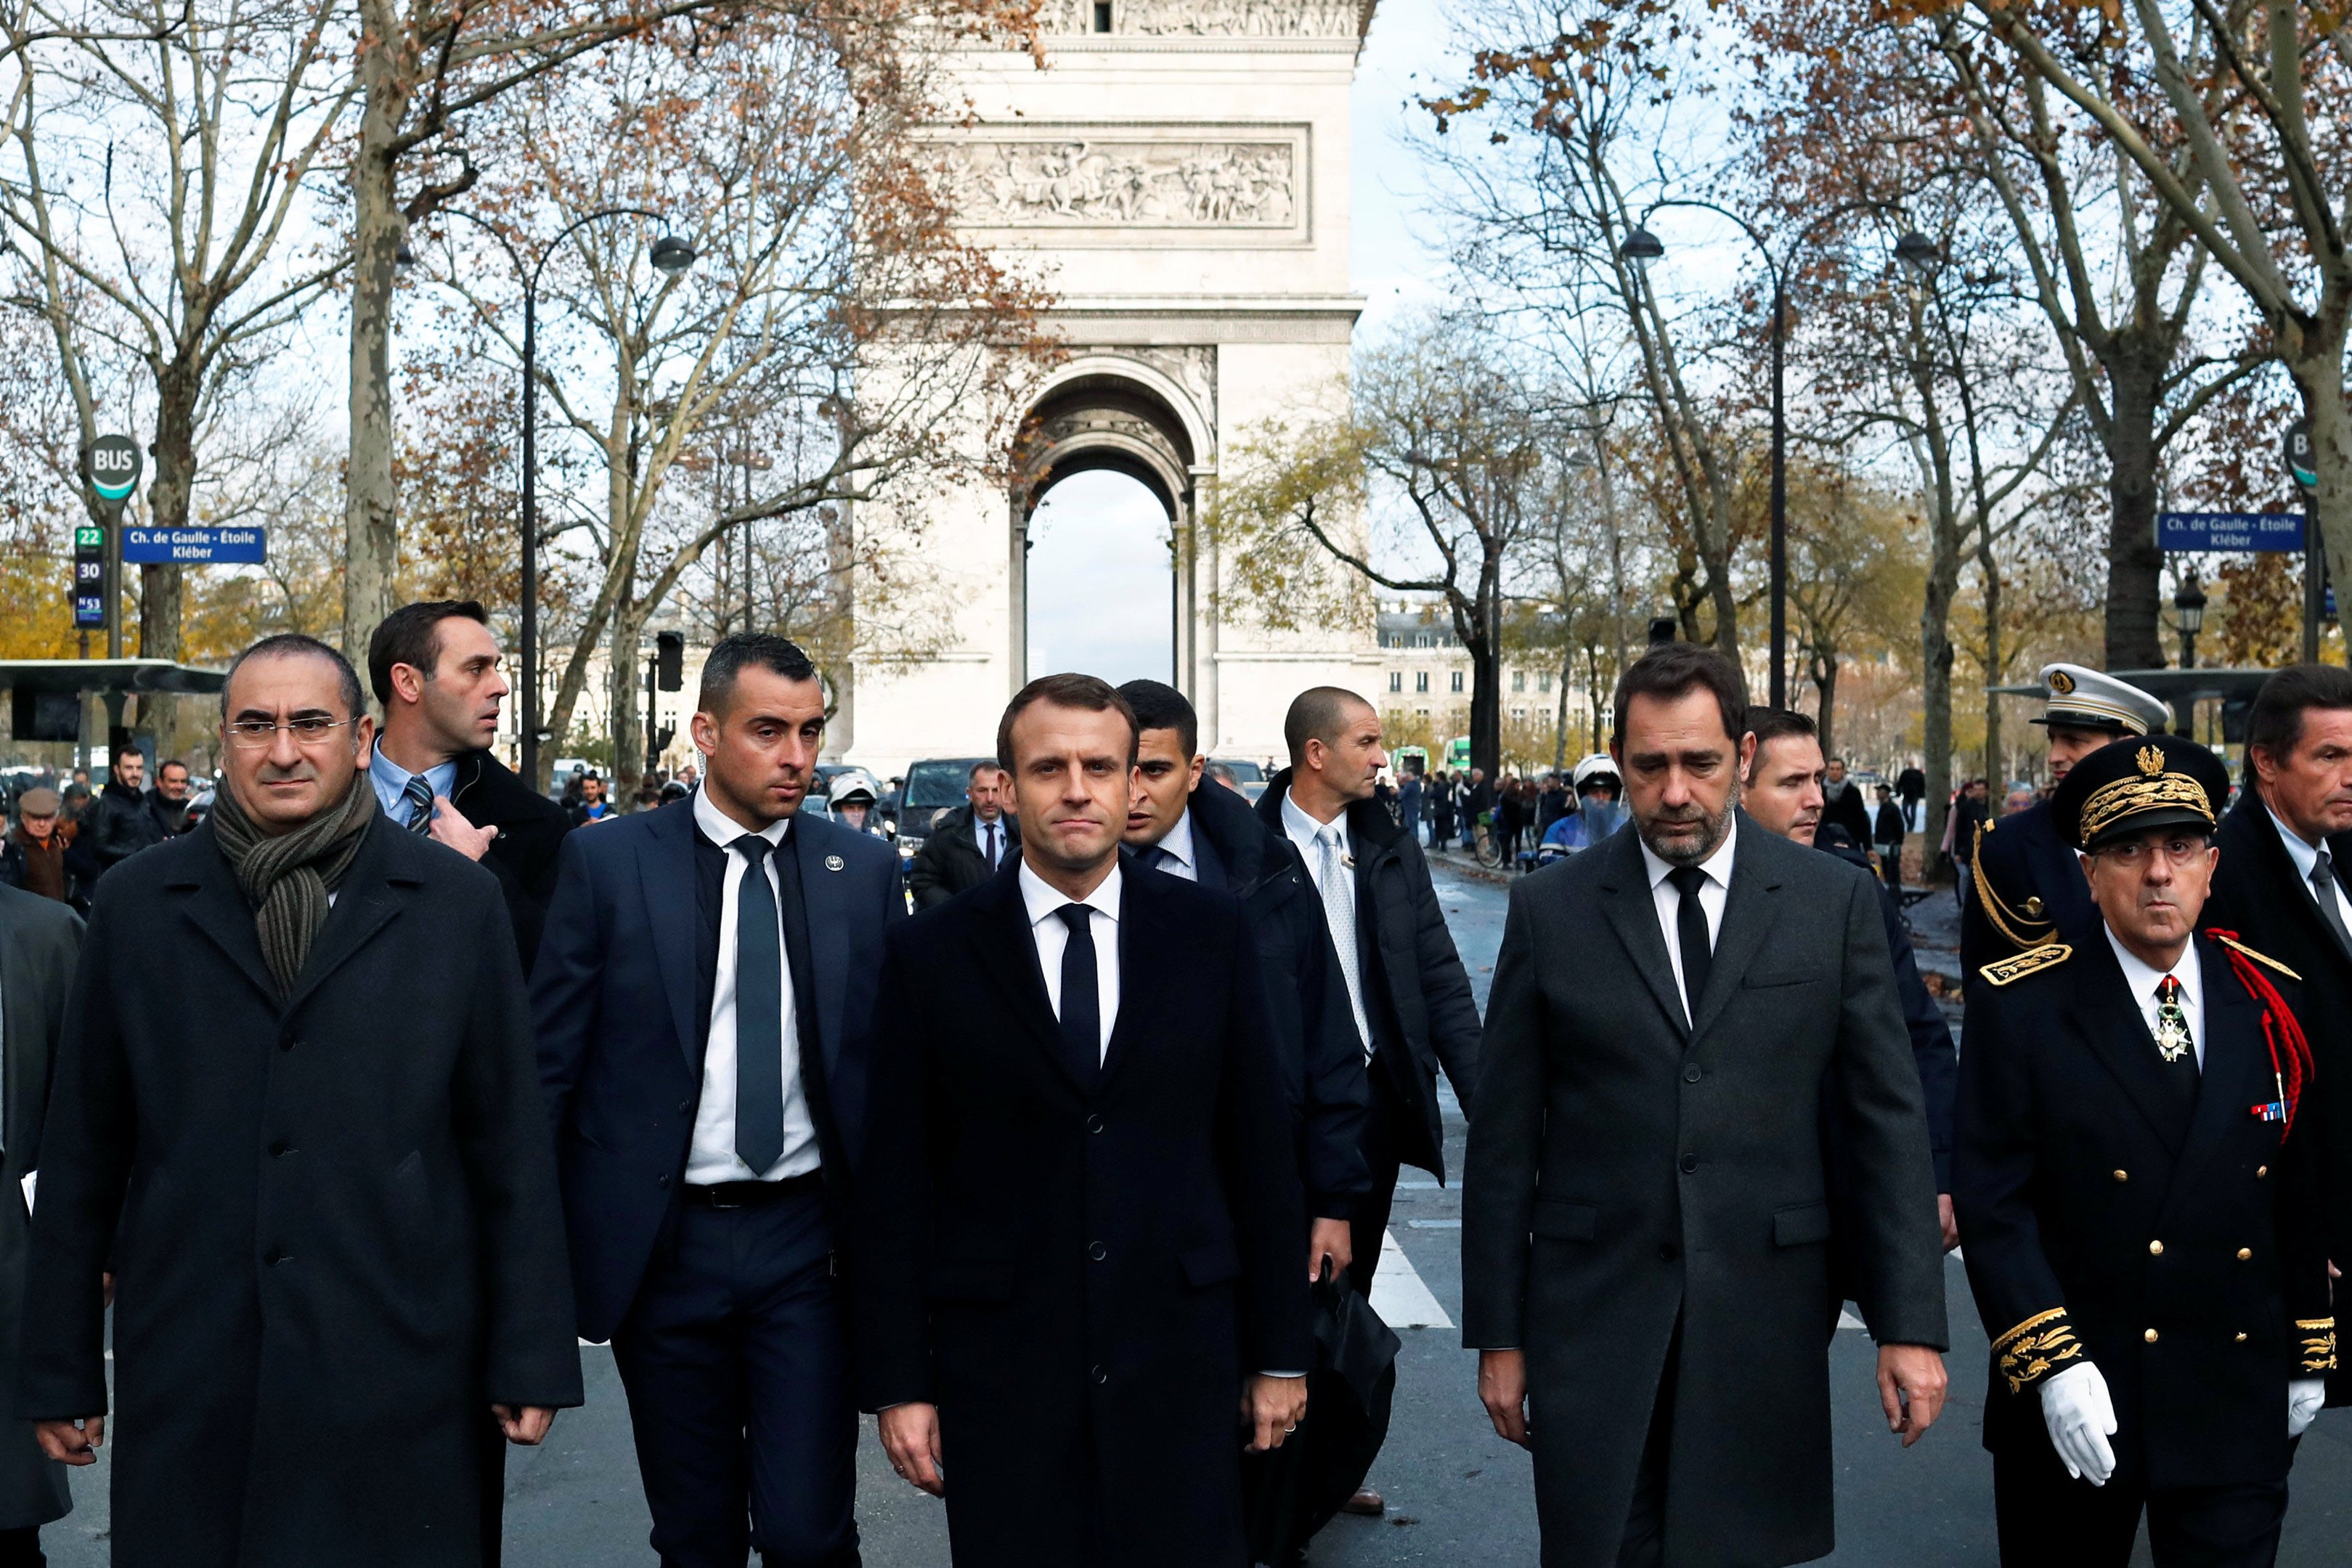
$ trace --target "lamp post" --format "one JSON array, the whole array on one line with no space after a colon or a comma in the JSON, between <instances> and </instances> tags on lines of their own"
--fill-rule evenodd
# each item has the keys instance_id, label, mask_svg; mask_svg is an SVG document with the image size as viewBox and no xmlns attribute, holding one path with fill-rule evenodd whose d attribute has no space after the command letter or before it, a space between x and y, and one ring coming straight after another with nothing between
<instances>
[{"instance_id":1,"label":"lamp post","mask_svg":"<svg viewBox=\"0 0 2352 1568\"><path fill-rule=\"evenodd\" d=\"M2185 669L2196 668L2195 643L2208 600L2194 573L2184 578L2174 597L2174 603L2181 644L2181 667Z\"/></svg>"},{"instance_id":2,"label":"lamp post","mask_svg":"<svg viewBox=\"0 0 2352 1568\"><path fill-rule=\"evenodd\" d=\"M523 280L525 291L521 478L520 661L521 691L520 771L533 790L541 788L538 771L540 735L538 647L536 483L536 291L543 267L563 241L590 223L625 214L665 224L662 215L645 209L617 206L596 210L575 220L540 248L529 267L503 231L486 219L457 207L443 210L475 224L497 240ZM689 241L666 233L656 239L649 251L652 266L666 277L676 277L691 266L698 255ZM414 263L414 255L404 243L398 260L404 265Z\"/></svg>"},{"instance_id":3,"label":"lamp post","mask_svg":"<svg viewBox=\"0 0 2352 1568\"><path fill-rule=\"evenodd\" d=\"M1748 236L1762 257L1772 280L1770 356L1772 385L1769 500L1769 590L1770 650L1769 700L1772 706L1786 708L1787 580L1786 428L1785 400L1786 285L1788 265L1824 223L1855 209L1857 204L1846 204L1822 214L1790 245L1787 255L1776 259L1756 227L1735 213L1708 202L1681 200L1658 203L1657 206L1699 206L1730 219ZM1649 264L1665 255L1663 242L1644 226L1635 226L1619 246L1619 255L1646 273ZM1915 238L1933 252L1935 247L1922 236L1907 234L1896 247L1898 256L1904 255L1904 246Z\"/></svg>"}]
</instances>

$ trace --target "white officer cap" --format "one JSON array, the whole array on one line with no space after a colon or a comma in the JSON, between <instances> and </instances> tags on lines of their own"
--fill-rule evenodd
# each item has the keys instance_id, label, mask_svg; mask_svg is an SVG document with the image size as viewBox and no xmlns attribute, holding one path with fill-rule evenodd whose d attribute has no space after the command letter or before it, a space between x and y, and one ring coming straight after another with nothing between
<instances>
[{"instance_id":1,"label":"white officer cap","mask_svg":"<svg viewBox=\"0 0 2352 1568\"><path fill-rule=\"evenodd\" d=\"M2038 676L2047 694L2044 715L2029 722L2137 736L2164 731L2173 720L2168 706L2144 690L2105 674L2074 664L2054 663L2042 667Z\"/></svg>"}]
</instances>

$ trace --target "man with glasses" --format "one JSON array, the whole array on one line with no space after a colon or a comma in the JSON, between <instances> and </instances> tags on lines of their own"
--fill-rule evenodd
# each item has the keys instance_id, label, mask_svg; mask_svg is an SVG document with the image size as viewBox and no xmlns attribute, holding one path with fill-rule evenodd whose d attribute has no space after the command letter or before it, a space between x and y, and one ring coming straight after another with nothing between
<instances>
[{"instance_id":1,"label":"man with glasses","mask_svg":"<svg viewBox=\"0 0 2352 1568\"><path fill-rule=\"evenodd\" d=\"M2220 855L2211 841L2230 785L2221 760L2188 739L2162 734L2116 742L2076 762L2050 803L2053 823L2077 852L2097 920L2076 942L2044 942L1971 975L1953 1167L1968 1274L1991 1343L1982 1434L1992 1458L2001 1560L2007 1565L2124 1563L2145 1513L2156 1568L2265 1568L2276 1560L2294 1444L2318 1413L2336 1356L2310 1052L2295 976L2225 929L2196 933Z\"/></svg>"},{"instance_id":2,"label":"man with glasses","mask_svg":"<svg viewBox=\"0 0 2352 1568\"><path fill-rule=\"evenodd\" d=\"M27 1300L15 1404L53 1460L91 1464L110 1412L104 1272L115 1271L112 1391L126 1435L112 1463L111 1556L124 1567L240 1568L342 1559L475 1567L482 1559L485 1443L537 1441L582 1392L555 1175L519 964L496 883L477 866L424 844L385 817L364 780L373 731L353 670L333 648L291 632L263 639L231 664L223 695L222 778L214 810L197 830L132 861L101 884L70 1001L40 1147Z\"/></svg>"}]
</instances>

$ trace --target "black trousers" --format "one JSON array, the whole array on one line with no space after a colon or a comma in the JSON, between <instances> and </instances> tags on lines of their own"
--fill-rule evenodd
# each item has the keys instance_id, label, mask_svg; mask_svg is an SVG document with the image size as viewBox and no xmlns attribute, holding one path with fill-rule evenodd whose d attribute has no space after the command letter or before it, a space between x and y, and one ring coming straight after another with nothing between
<instances>
[{"instance_id":1,"label":"black trousers","mask_svg":"<svg viewBox=\"0 0 2352 1568\"><path fill-rule=\"evenodd\" d=\"M1883 843L1876 846L1881 858L1881 873L1883 880L1889 890L1898 894L1902 891L1901 869L1903 844L1898 841L1892 844Z\"/></svg>"},{"instance_id":2,"label":"black trousers","mask_svg":"<svg viewBox=\"0 0 2352 1568\"><path fill-rule=\"evenodd\" d=\"M1359 1291L1369 1297L1391 1211L1401 1167L1398 1129L1400 1117L1418 1114L1391 1085L1385 1070L1387 1063L1377 1059L1368 1065L1370 1101L1359 1144L1370 1172L1370 1189L1356 1205L1350 1221L1350 1243L1354 1260L1348 1273Z\"/></svg>"},{"instance_id":3,"label":"black trousers","mask_svg":"<svg viewBox=\"0 0 2352 1568\"><path fill-rule=\"evenodd\" d=\"M13 1530L0 1530L0 1568L46 1568L46 1559L39 1545L39 1531L37 1526Z\"/></svg>"},{"instance_id":4,"label":"black trousers","mask_svg":"<svg viewBox=\"0 0 2352 1568\"><path fill-rule=\"evenodd\" d=\"M787 1196L740 1208L715 1209L686 1194L674 1203L638 1297L613 1342L616 1365L627 1395L641 1474L654 1523L650 1541L665 1568L743 1568L755 1544L767 1568L855 1568L860 1562L852 1510L857 1426L847 1375L845 1336L831 1265L831 1240L821 1187L812 1183Z\"/></svg>"},{"instance_id":5,"label":"black trousers","mask_svg":"<svg viewBox=\"0 0 2352 1568\"><path fill-rule=\"evenodd\" d=\"M2150 1551L2157 1568L2271 1568L2276 1560L2287 1497L2286 1482L2189 1488L2137 1488L2112 1479L2102 1488L2071 1477L2045 1442L2023 1450L1994 1454L1997 1523L2002 1568L2127 1568L2142 1512L2147 1515Z\"/></svg>"},{"instance_id":6,"label":"black trousers","mask_svg":"<svg viewBox=\"0 0 2352 1568\"><path fill-rule=\"evenodd\" d=\"M1671 1337L1643 1449L1619 1553L1617 1568L1663 1568L1674 1411L1677 1385L1681 1325L1678 1320Z\"/></svg>"}]
</instances>

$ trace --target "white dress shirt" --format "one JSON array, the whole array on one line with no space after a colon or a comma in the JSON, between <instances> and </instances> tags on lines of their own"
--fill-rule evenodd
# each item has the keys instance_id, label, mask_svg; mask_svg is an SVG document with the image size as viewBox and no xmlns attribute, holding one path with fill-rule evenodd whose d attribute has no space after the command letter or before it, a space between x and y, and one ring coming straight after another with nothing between
<instances>
[{"instance_id":1,"label":"white dress shirt","mask_svg":"<svg viewBox=\"0 0 2352 1568\"><path fill-rule=\"evenodd\" d=\"M799 1069L795 1004L789 959L780 965L780 995L773 998L740 998L741 1005L774 1006L781 1009L783 1107L782 1157L765 1173L756 1173L736 1154L735 1118L738 1071L736 961L742 877L750 863L743 854L727 847L749 831L712 805L704 790L695 790L692 808L696 831L726 852L719 942L700 1096L695 1117L685 1180L694 1186L756 1180L779 1181L817 1170L822 1157ZM772 860L785 846L791 818L769 825L761 833L774 847L760 863L773 891L778 887ZM778 910L780 956L783 943L780 890L772 893Z\"/></svg>"},{"instance_id":2,"label":"white dress shirt","mask_svg":"<svg viewBox=\"0 0 2352 1568\"><path fill-rule=\"evenodd\" d=\"M2205 1057L2200 964L2193 941L2185 946L2180 962L2169 971L2154 968L2126 948L2103 923L2102 929L2122 969L2126 983L2137 1004L2151 1041L2158 1037L2158 988L2168 974L2180 984L2179 1005L2186 1019L2196 1062L2201 1071Z\"/></svg>"},{"instance_id":3,"label":"white dress shirt","mask_svg":"<svg viewBox=\"0 0 2352 1568\"><path fill-rule=\"evenodd\" d=\"M1686 1024L1692 1020L1692 1004L1684 977L1678 924L1681 893L1667 878L1676 867L1660 857L1642 840L1640 846L1653 894L1654 904L1678 993L1684 999ZM1731 813L1723 842L1699 867L1706 876L1697 895L1706 924L1709 951L1717 945L1727 901L1728 884L1733 869L1738 812Z\"/></svg>"},{"instance_id":4,"label":"white dress shirt","mask_svg":"<svg viewBox=\"0 0 2352 1568\"><path fill-rule=\"evenodd\" d=\"M1198 874L1192 816L1188 808L1167 835L1156 846L1165 856L1154 869L1197 883Z\"/></svg>"},{"instance_id":5,"label":"white dress shirt","mask_svg":"<svg viewBox=\"0 0 2352 1568\"><path fill-rule=\"evenodd\" d=\"M2319 849L2306 841L2273 811L2268 812L2295 868L2297 878L2305 892L2316 904L2319 894L2309 880L2319 855ZM2346 927L2352 930L2352 900L2347 900L2341 878L2352 873L2335 863L2331 853L2331 877L2335 879L2335 897Z\"/></svg>"},{"instance_id":6,"label":"white dress shirt","mask_svg":"<svg viewBox=\"0 0 2352 1568\"><path fill-rule=\"evenodd\" d=\"M1009 837L1006 822L1003 813L992 822L983 821L975 810L972 819L972 826L975 846L979 851L984 864L992 864L992 868L1001 865L1003 853L1008 844ZM997 859L991 863L989 838L992 829L995 831Z\"/></svg>"},{"instance_id":7,"label":"white dress shirt","mask_svg":"<svg viewBox=\"0 0 2352 1568\"><path fill-rule=\"evenodd\" d=\"M1057 1020L1061 1013L1062 966L1071 932L1057 912L1072 902L1083 902L1089 909L1089 928L1095 944L1101 1050L1107 1054L1118 1013L1120 994L1118 935L1121 893L1121 870L1115 862L1106 878L1082 901L1074 901L1039 877L1024 859L1017 875L1049 1002Z\"/></svg>"},{"instance_id":8,"label":"white dress shirt","mask_svg":"<svg viewBox=\"0 0 2352 1568\"><path fill-rule=\"evenodd\" d=\"M1360 1041L1369 1055L1374 1047L1360 976L1361 964L1352 957L1362 951L1352 855L1349 848L1344 811L1328 823L1319 822L1297 805L1291 792L1285 790L1280 811L1285 832L1298 850L1324 903L1329 934L1341 960L1340 967ZM1339 872L1334 887L1325 886L1326 845L1337 846L1337 854L1331 857Z\"/></svg>"}]
</instances>

